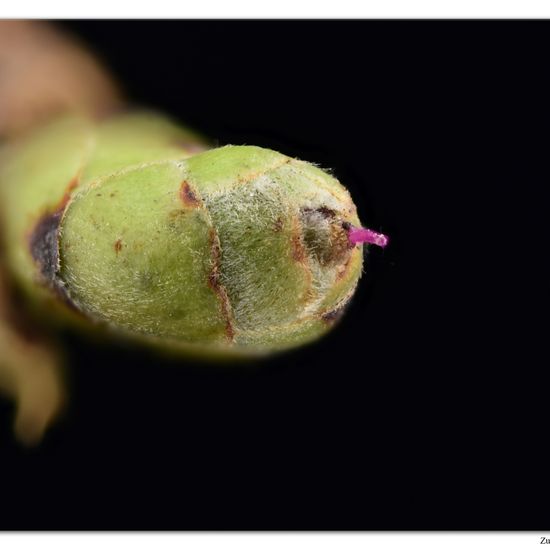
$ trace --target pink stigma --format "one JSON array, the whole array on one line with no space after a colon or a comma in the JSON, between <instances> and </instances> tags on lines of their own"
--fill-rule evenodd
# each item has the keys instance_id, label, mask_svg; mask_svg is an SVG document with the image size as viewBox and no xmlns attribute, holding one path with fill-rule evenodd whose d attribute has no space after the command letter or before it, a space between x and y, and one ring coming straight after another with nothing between
<instances>
[{"instance_id":1,"label":"pink stigma","mask_svg":"<svg viewBox=\"0 0 550 550\"><path fill-rule=\"evenodd\" d=\"M369 229L365 228L359 228L351 226L348 233L348 237L351 244L353 245L365 243L373 244L379 246L383 248L386 247L389 242L389 237L383 234L375 232Z\"/></svg>"}]
</instances>

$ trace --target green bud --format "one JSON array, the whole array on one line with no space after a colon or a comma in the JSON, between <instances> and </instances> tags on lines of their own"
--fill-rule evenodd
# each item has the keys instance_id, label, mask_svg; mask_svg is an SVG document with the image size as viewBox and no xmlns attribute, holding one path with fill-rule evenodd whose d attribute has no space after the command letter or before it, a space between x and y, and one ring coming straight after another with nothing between
<instances>
[{"instance_id":1,"label":"green bud","mask_svg":"<svg viewBox=\"0 0 550 550\"><path fill-rule=\"evenodd\" d=\"M36 299L55 305L56 310L76 310L79 317L154 345L199 355L246 356L287 349L313 341L329 330L353 295L362 270L362 241L375 242L361 228L354 204L347 190L333 177L314 166L270 150L249 146L230 146L207 150L191 133L151 114L123 116L97 126L83 119L65 119L39 132L29 141L16 147L2 174L8 258L23 287Z\"/></svg>"}]
</instances>

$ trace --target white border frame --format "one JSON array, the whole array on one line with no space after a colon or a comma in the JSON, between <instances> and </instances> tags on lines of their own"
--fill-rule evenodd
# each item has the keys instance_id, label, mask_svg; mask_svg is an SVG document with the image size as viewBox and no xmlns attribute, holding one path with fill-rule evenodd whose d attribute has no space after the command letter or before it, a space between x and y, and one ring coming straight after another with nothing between
<instances>
[{"instance_id":1,"label":"white border frame","mask_svg":"<svg viewBox=\"0 0 550 550\"><path fill-rule=\"evenodd\" d=\"M269 2L258 0L158 0L146 2L99 0L91 2L76 2L72 0L19 0L15 2L3 2L0 11L0 18L46 18L63 19L86 18L117 18L122 19L145 18L201 18L244 19L267 18L331 19L335 18L400 19L479 18L499 19L534 18L550 18L550 2L546 0L275 0Z\"/></svg>"}]
</instances>

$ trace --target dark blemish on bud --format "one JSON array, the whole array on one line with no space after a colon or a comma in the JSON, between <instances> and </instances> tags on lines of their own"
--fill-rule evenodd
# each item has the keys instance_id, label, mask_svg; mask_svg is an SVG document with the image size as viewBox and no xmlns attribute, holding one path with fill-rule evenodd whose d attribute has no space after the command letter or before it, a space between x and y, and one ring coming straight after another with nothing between
<instances>
[{"instance_id":1,"label":"dark blemish on bud","mask_svg":"<svg viewBox=\"0 0 550 550\"><path fill-rule=\"evenodd\" d=\"M280 217L278 217L274 224L273 232L279 232L282 230L283 226L283 219Z\"/></svg>"},{"instance_id":2,"label":"dark blemish on bud","mask_svg":"<svg viewBox=\"0 0 550 550\"><path fill-rule=\"evenodd\" d=\"M101 193L97 193L96 195L97 197L101 197L103 195Z\"/></svg>"},{"instance_id":3,"label":"dark blemish on bud","mask_svg":"<svg viewBox=\"0 0 550 550\"><path fill-rule=\"evenodd\" d=\"M60 223L63 211L59 210L53 213L44 215L36 224L29 238L29 246L31 254L35 262L38 266L41 276L49 283L53 283L57 273L59 260L58 233Z\"/></svg>"},{"instance_id":4,"label":"dark blemish on bud","mask_svg":"<svg viewBox=\"0 0 550 550\"><path fill-rule=\"evenodd\" d=\"M183 181L181 185L180 192L180 196L184 204L187 206L195 208L201 206L201 202L192 189L190 185L187 181Z\"/></svg>"},{"instance_id":5,"label":"dark blemish on bud","mask_svg":"<svg viewBox=\"0 0 550 550\"><path fill-rule=\"evenodd\" d=\"M344 314L347 307L344 305L323 314L321 316L322 321L331 326L335 324L340 321Z\"/></svg>"},{"instance_id":6,"label":"dark blemish on bud","mask_svg":"<svg viewBox=\"0 0 550 550\"><path fill-rule=\"evenodd\" d=\"M234 339L235 333L233 326L233 322L231 308L226 289L220 282L221 254L219 239L216 232L212 227L209 232L209 239L211 254L212 267L208 276L208 285L216 294L220 303L222 317L225 319L225 336L231 343Z\"/></svg>"},{"instance_id":7,"label":"dark blemish on bud","mask_svg":"<svg viewBox=\"0 0 550 550\"><path fill-rule=\"evenodd\" d=\"M341 320L345 313L351 301L353 295L353 291L334 309L321 314L321 319L330 326L335 324Z\"/></svg>"},{"instance_id":8,"label":"dark blemish on bud","mask_svg":"<svg viewBox=\"0 0 550 550\"><path fill-rule=\"evenodd\" d=\"M123 246L122 241L122 239L118 238L114 245L114 248L117 255L121 250Z\"/></svg>"},{"instance_id":9,"label":"dark blemish on bud","mask_svg":"<svg viewBox=\"0 0 550 550\"><path fill-rule=\"evenodd\" d=\"M294 217L292 220L290 241L291 257L298 265L297 267L301 268L305 280L304 281L307 286L301 301L308 303L314 296L314 292L312 286L313 282L313 278L309 263L309 259L307 255L303 240L303 229L301 221L298 217Z\"/></svg>"},{"instance_id":10,"label":"dark blemish on bud","mask_svg":"<svg viewBox=\"0 0 550 550\"><path fill-rule=\"evenodd\" d=\"M218 292L219 288L219 274L215 265L214 267L209 274L208 279L208 284L211 288L217 292Z\"/></svg>"},{"instance_id":11,"label":"dark blemish on bud","mask_svg":"<svg viewBox=\"0 0 550 550\"><path fill-rule=\"evenodd\" d=\"M60 299L73 309L78 311L67 292L63 282L58 278L59 262L59 244L58 237L60 224L64 210L60 209L52 213L46 214L40 218L29 237L29 249L32 257L38 268L40 282L51 289L58 295Z\"/></svg>"},{"instance_id":12,"label":"dark blemish on bud","mask_svg":"<svg viewBox=\"0 0 550 550\"><path fill-rule=\"evenodd\" d=\"M342 222L342 228L347 231L349 231L351 228L351 223L347 222Z\"/></svg>"},{"instance_id":13,"label":"dark blemish on bud","mask_svg":"<svg viewBox=\"0 0 550 550\"><path fill-rule=\"evenodd\" d=\"M336 215L335 211L324 206L321 207L316 210L324 217L328 219L333 219Z\"/></svg>"},{"instance_id":14,"label":"dark blemish on bud","mask_svg":"<svg viewBox=\"0 0 550 550\"><path fill-rule=\"evenodd\" d=\"M302 242L300 231L297 227L292 231L291 242L292 257L294 261L302 263L305 259L305 250L304 246Z\"/></svg>"},{"instance_id":15,"label":"dark blemish on bud","mask_svg":"<svg viewBox=\"0 0 550 550\"><path fill-rule=\"evenodd\" d=\"M39 219L29 235L28 242L30 253L37 267L40 282L55 292L62 301L72 309L79 311L69 295L63 283L58 277L59 263L59 229L62 217L73 192L79 184L79 176L78 174L71 179L58 203L51 211L46 213Z\"/></svg>"},{"instance_id":16,"label":"dark blemish on bud","mask_svg":"<svg viewBox=\"0 0 550 550\"><path fill-rule=\"evenodd\" d=\"M79 174L78 176L73 177L67 186L63 195L61 199L53 209L55 211L63 211L70 199L73 190L78 186L79 180Z\"/></svg>"},{"instance_id":17,"label":"dark blemish on bud","mask_svg":"<svg viewBox=\"0 0 550 550\"><path fill-rule=\"evenodd\" d=\"M219 270L221 258L221 252L220 247L217 241L215 230L210 229L209 234L209 238L211 253L212 268L209 274L208 280L209 286L217 292L219 285Z\"/></svg>"},{"instance_id":18,"label":"dark blemish on bud","mask_svg":"<svg viewBox=\"0 0 550 550\"><path fill-rule=\"evenodd\" d=\"M326 313L321 316L323 321L328 324L332 324L336 322L342 315L342 313L340 309L330 311Z\"/></svg>"},{"instance_id":19,"label":"dark blemish on bud","mask_svg":"<svg viewBox=\"0 0 550 550\"><path fill-rule=\"evenodd\" d=\"M333 219L336 215L335 211L325 206L323 206L314 209L310 208L302 208L302 213L306 215L316 213L320 214L323 218L328 219Z\"/></svg>"},{"instance_id":20,"label":"dark blemish on bud","mask_svg":"<svg viewBox=\"0 0 550 550\"><path fill-rule=\"evenodd\" d=\"M344 263L348 258L349 252L351 248L348 236L347 222L341 220L335 211L325 207L321 207L316 209L305 208L301 210L301 218L303 226L304 236L304 243L311 257L315 259L321 266L333 266L340 263Z\"/></svg>"},{"instance_id":21,"label":"dark blemish on bud","mask_svg":"<svg viewBox=\"0 0 550 550\"><path fill-rule=\"evenodd\" d=\"M117 192L111 192L110 195L111 198L115 197L116 193Z\"/></svg>"}]
</instances>

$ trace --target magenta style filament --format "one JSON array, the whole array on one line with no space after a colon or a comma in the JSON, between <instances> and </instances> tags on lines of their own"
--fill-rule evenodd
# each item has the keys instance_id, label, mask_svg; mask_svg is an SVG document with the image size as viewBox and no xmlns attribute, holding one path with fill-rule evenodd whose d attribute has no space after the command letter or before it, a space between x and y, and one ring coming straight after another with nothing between
<instances>
[{"instance_id":1,"label":"magenta style filament","mask_svg":"<svg viewBox=\"0 0 550 550\"><path fill-rule=\"evenodd\" d=\"M383 248L389 243L389 237L385 235L366 228L358 228L352 226L349 231L348 236L350 243L353 245L365 243L372 244L379 246Z\"/></svg>"}]
</instances>

